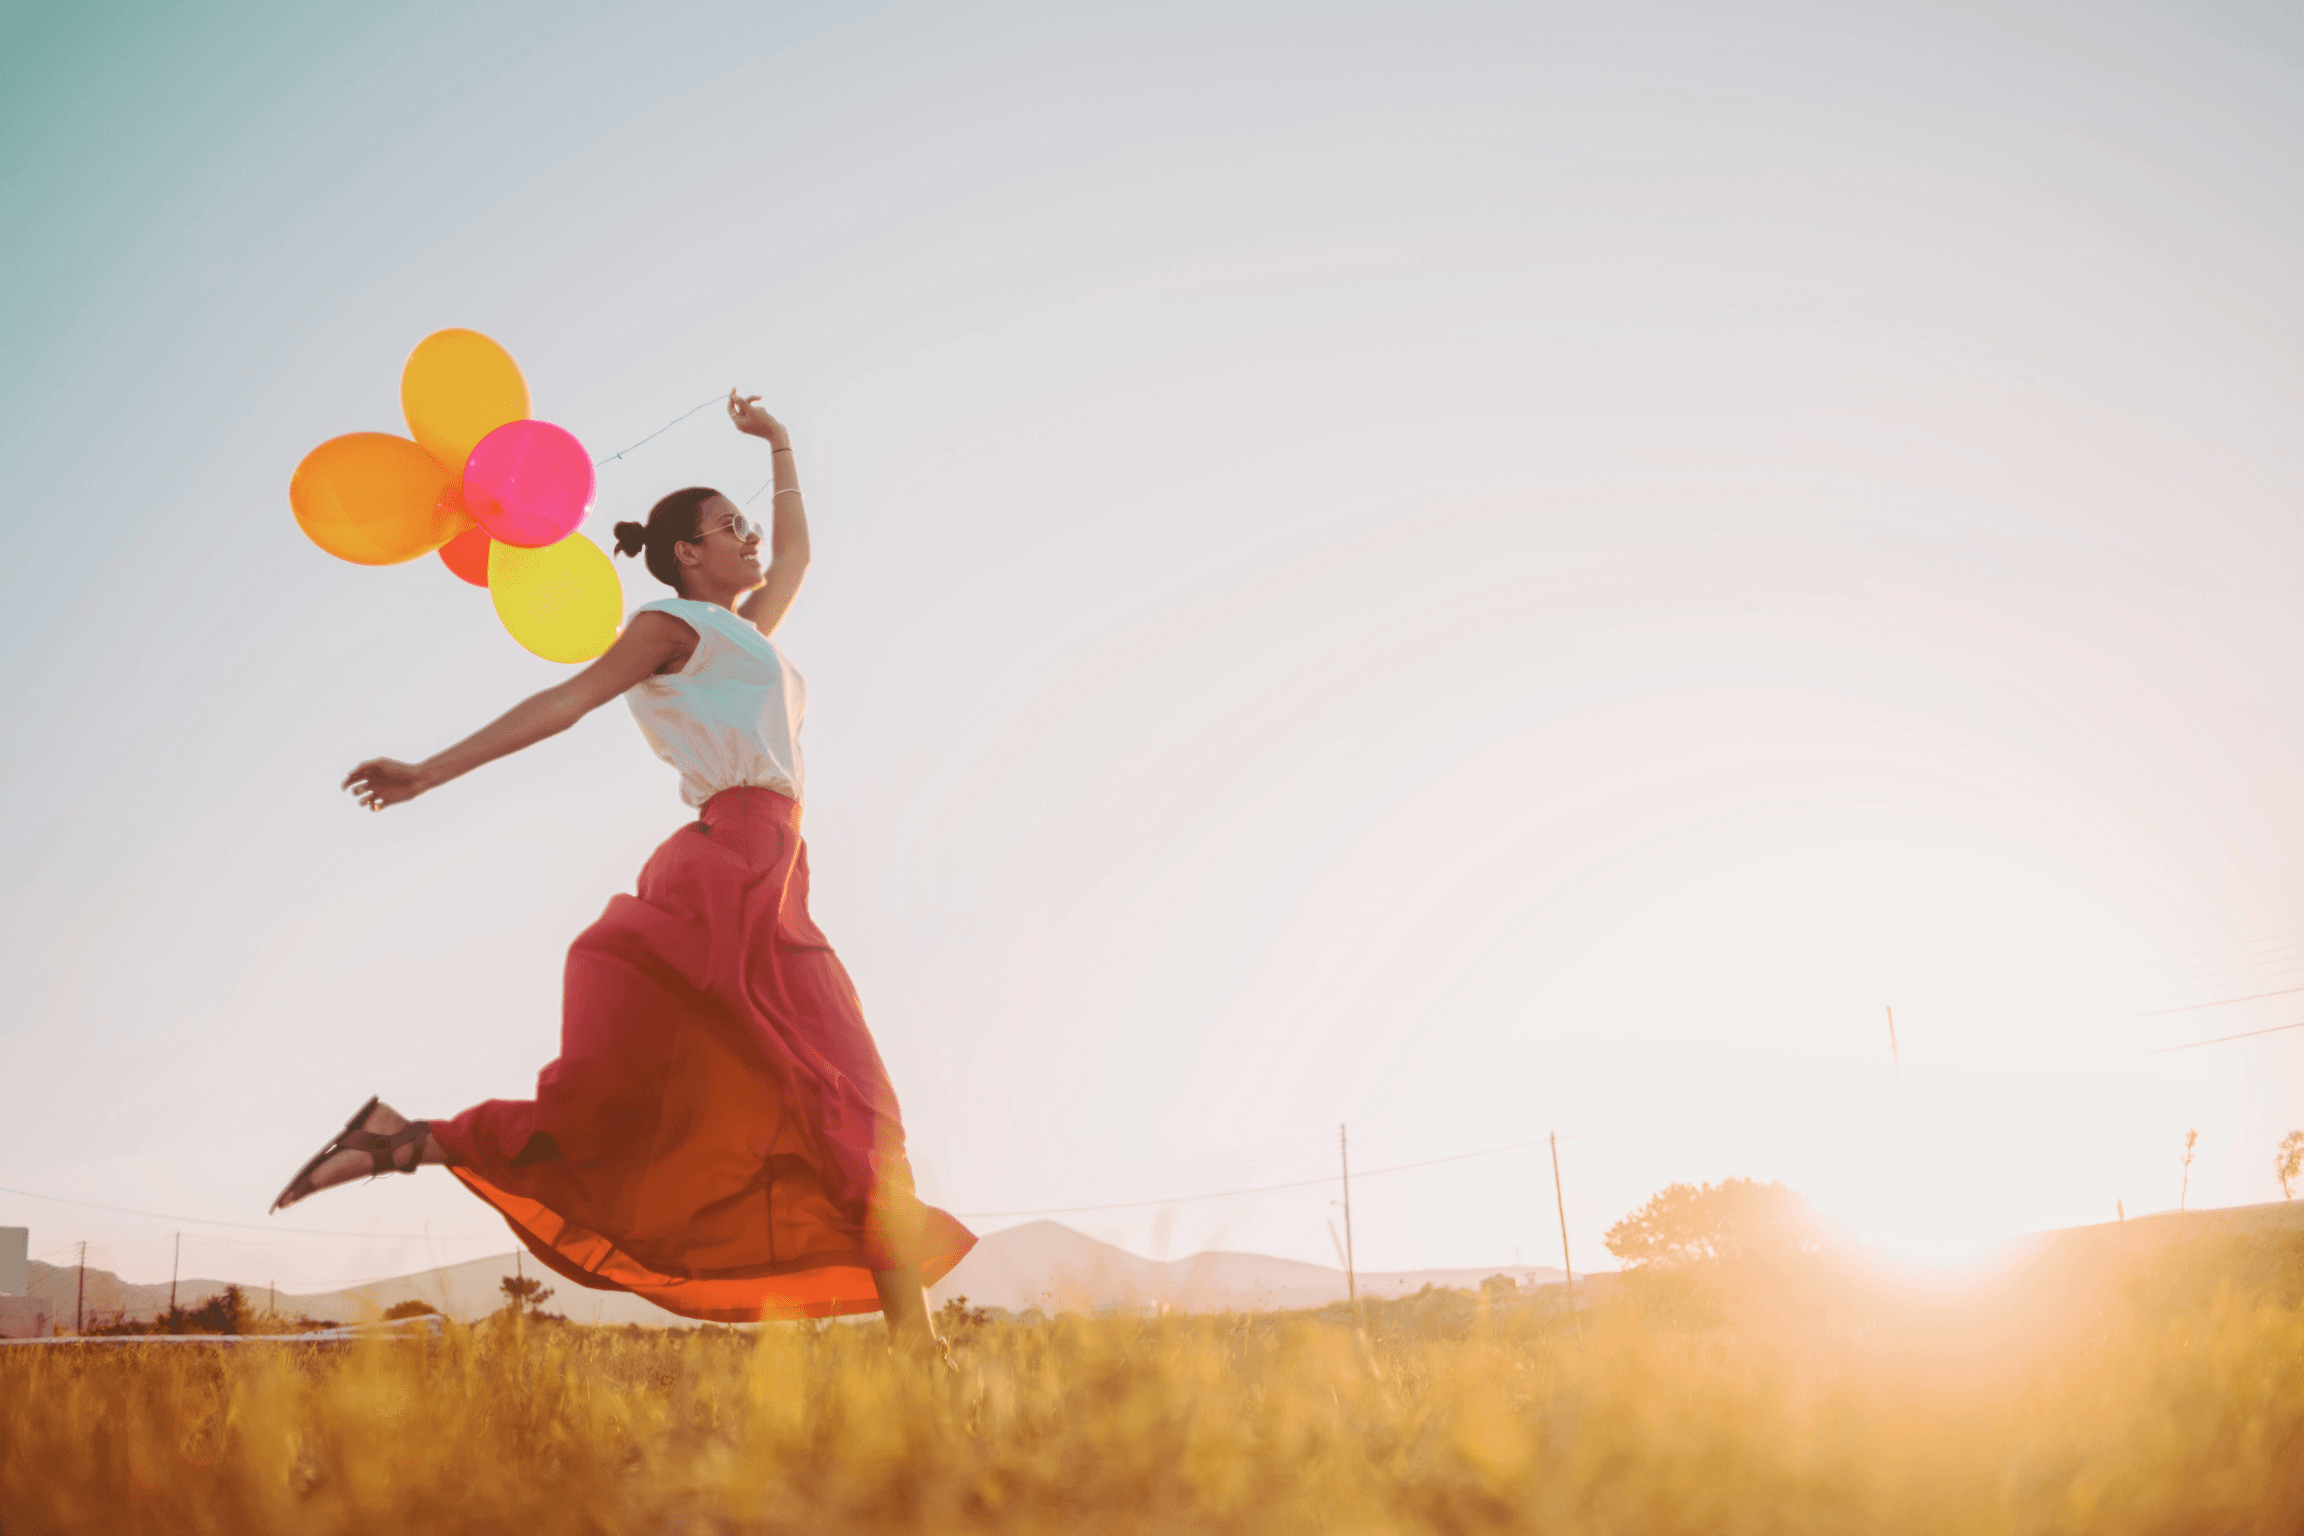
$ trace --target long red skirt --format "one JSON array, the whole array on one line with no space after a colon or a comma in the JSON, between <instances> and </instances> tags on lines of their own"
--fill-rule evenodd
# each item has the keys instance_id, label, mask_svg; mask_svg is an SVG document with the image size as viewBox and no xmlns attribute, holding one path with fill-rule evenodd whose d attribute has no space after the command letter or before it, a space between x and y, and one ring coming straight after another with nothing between
<instances>
[{"instance_id":1,"label":"long red skirt","mask_svg":"<svg viewBox=\"0 0 2304 1536\"><path fill-rule=\"evenodd\" d=\"M846 971L807 912L808 870L797 801L770 790L740 787L712 797L699 819L661 844L640 875L637 896L618 896L569 949L560 1057L541 1072L534 1101L488 1101L431 1126L464 1183L498 1210L541 1262L580 1286L634 1292L681 1316L727 1322L879 1311L872 1273L916 1264L931 1284L955 1266L976 1241L964 1225L916 1198L895 1096Z\"/></svg>"}]
</instances>

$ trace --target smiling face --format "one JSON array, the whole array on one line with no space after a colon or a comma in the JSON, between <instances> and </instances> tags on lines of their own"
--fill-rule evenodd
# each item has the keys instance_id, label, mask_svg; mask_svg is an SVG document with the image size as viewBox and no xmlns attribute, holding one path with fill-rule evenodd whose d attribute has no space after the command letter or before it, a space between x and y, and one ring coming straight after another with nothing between
<instances>
[{"instance_id":1,"label":"smiling face","mask_svg":"<svg viewBox=\"0 0 2304 1536\"><path fill-rule=\"evenodd\" d=\"M764 579L760 555L761 533L731 500L717 493L702 503L698 513L698 537L675 545L682 567L684 594L705 599L752 590Z\"/></svg>"}]
</instances>

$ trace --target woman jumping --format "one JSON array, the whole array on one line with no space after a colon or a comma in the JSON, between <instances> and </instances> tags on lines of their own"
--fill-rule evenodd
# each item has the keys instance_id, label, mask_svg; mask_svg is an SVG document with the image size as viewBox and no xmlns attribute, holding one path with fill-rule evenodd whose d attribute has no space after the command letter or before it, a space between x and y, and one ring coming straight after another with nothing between
<instances>
[{"instance_id":1,"label":"woman jumping","mask_svg":"<svg viewBox=\"0 0 2304 1536\"><path fill-rule=\"evenodd\" d=\"M688 1318L736 1322L882 1311L895 1341L925 1351L937 1344L923 1289L959 1263L975 1239L957 1220L916 1198L896 1099L847 973L807 911L808 863L800 833L802 681L768 639L791 607L810 557L805 513L786 428L734 390L726 407L738 430L771 443L775 486L767 568L760 563L761 533L728 498L700 486L664 496L643 524L617 524L617 553L635 555L679 595L644 605L602 656L575 677L531 697L471 737L417 765L379 758L354 767L343 786L378 812L555 734L620 695L700 816L665 840L640 873L636 896L618 895L568 951L560 1057L541 1071L533 1101L486 1101L449 1120L411 1121L373 1098L288 1182L273 1210L356 1178L440 1163L501 1214L540 1261L580 1286L633 1292Z\"/></svg>"}]
</instances>

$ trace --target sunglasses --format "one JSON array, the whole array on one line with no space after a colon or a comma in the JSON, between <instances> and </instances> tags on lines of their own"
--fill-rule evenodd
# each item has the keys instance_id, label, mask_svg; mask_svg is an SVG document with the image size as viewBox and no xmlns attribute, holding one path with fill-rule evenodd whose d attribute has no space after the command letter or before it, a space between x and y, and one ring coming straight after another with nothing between
<instances>
[{"instance_id":1,"label":"sunglasses","mask_svg":"<svg viewBox=\"0 0 2304 1536\"><path fill-rule=\"evenodd\" d=\"M761 535L762 529L739 511L733 515L730 521L699 534L696 542L700 542L712 533L724 530L732 531L741 542L750 542Z\"/></svg>"}]
</instances>

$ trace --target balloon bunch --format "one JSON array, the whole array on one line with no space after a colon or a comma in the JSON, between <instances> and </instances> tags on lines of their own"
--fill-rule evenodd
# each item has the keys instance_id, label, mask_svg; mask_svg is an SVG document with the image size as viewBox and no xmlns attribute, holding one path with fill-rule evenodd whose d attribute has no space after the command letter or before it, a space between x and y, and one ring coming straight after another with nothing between
<instances>
[{"instance_id":1,"label":"balloon bunch","mask_svg":"<svg viewBox=\"0 0 2304 1536\"><path fill-rule=\"evenodd\" d=\"M425 337L411 353L401 374L400 399L412 437L361 431L330 439L304 457L290 481L289 498L298 525L322 550L356 564L397 564L434 552L463 581L489 589L498 617L516 642L544 659L574 664L595 658L613 641L621 611L621 584L606 554L576 529L593 506L594 468L580 441L562 428L529 418L529 393L517 364L499 344L475 331L449 328Z\"/></svg>"}]
</instances>

